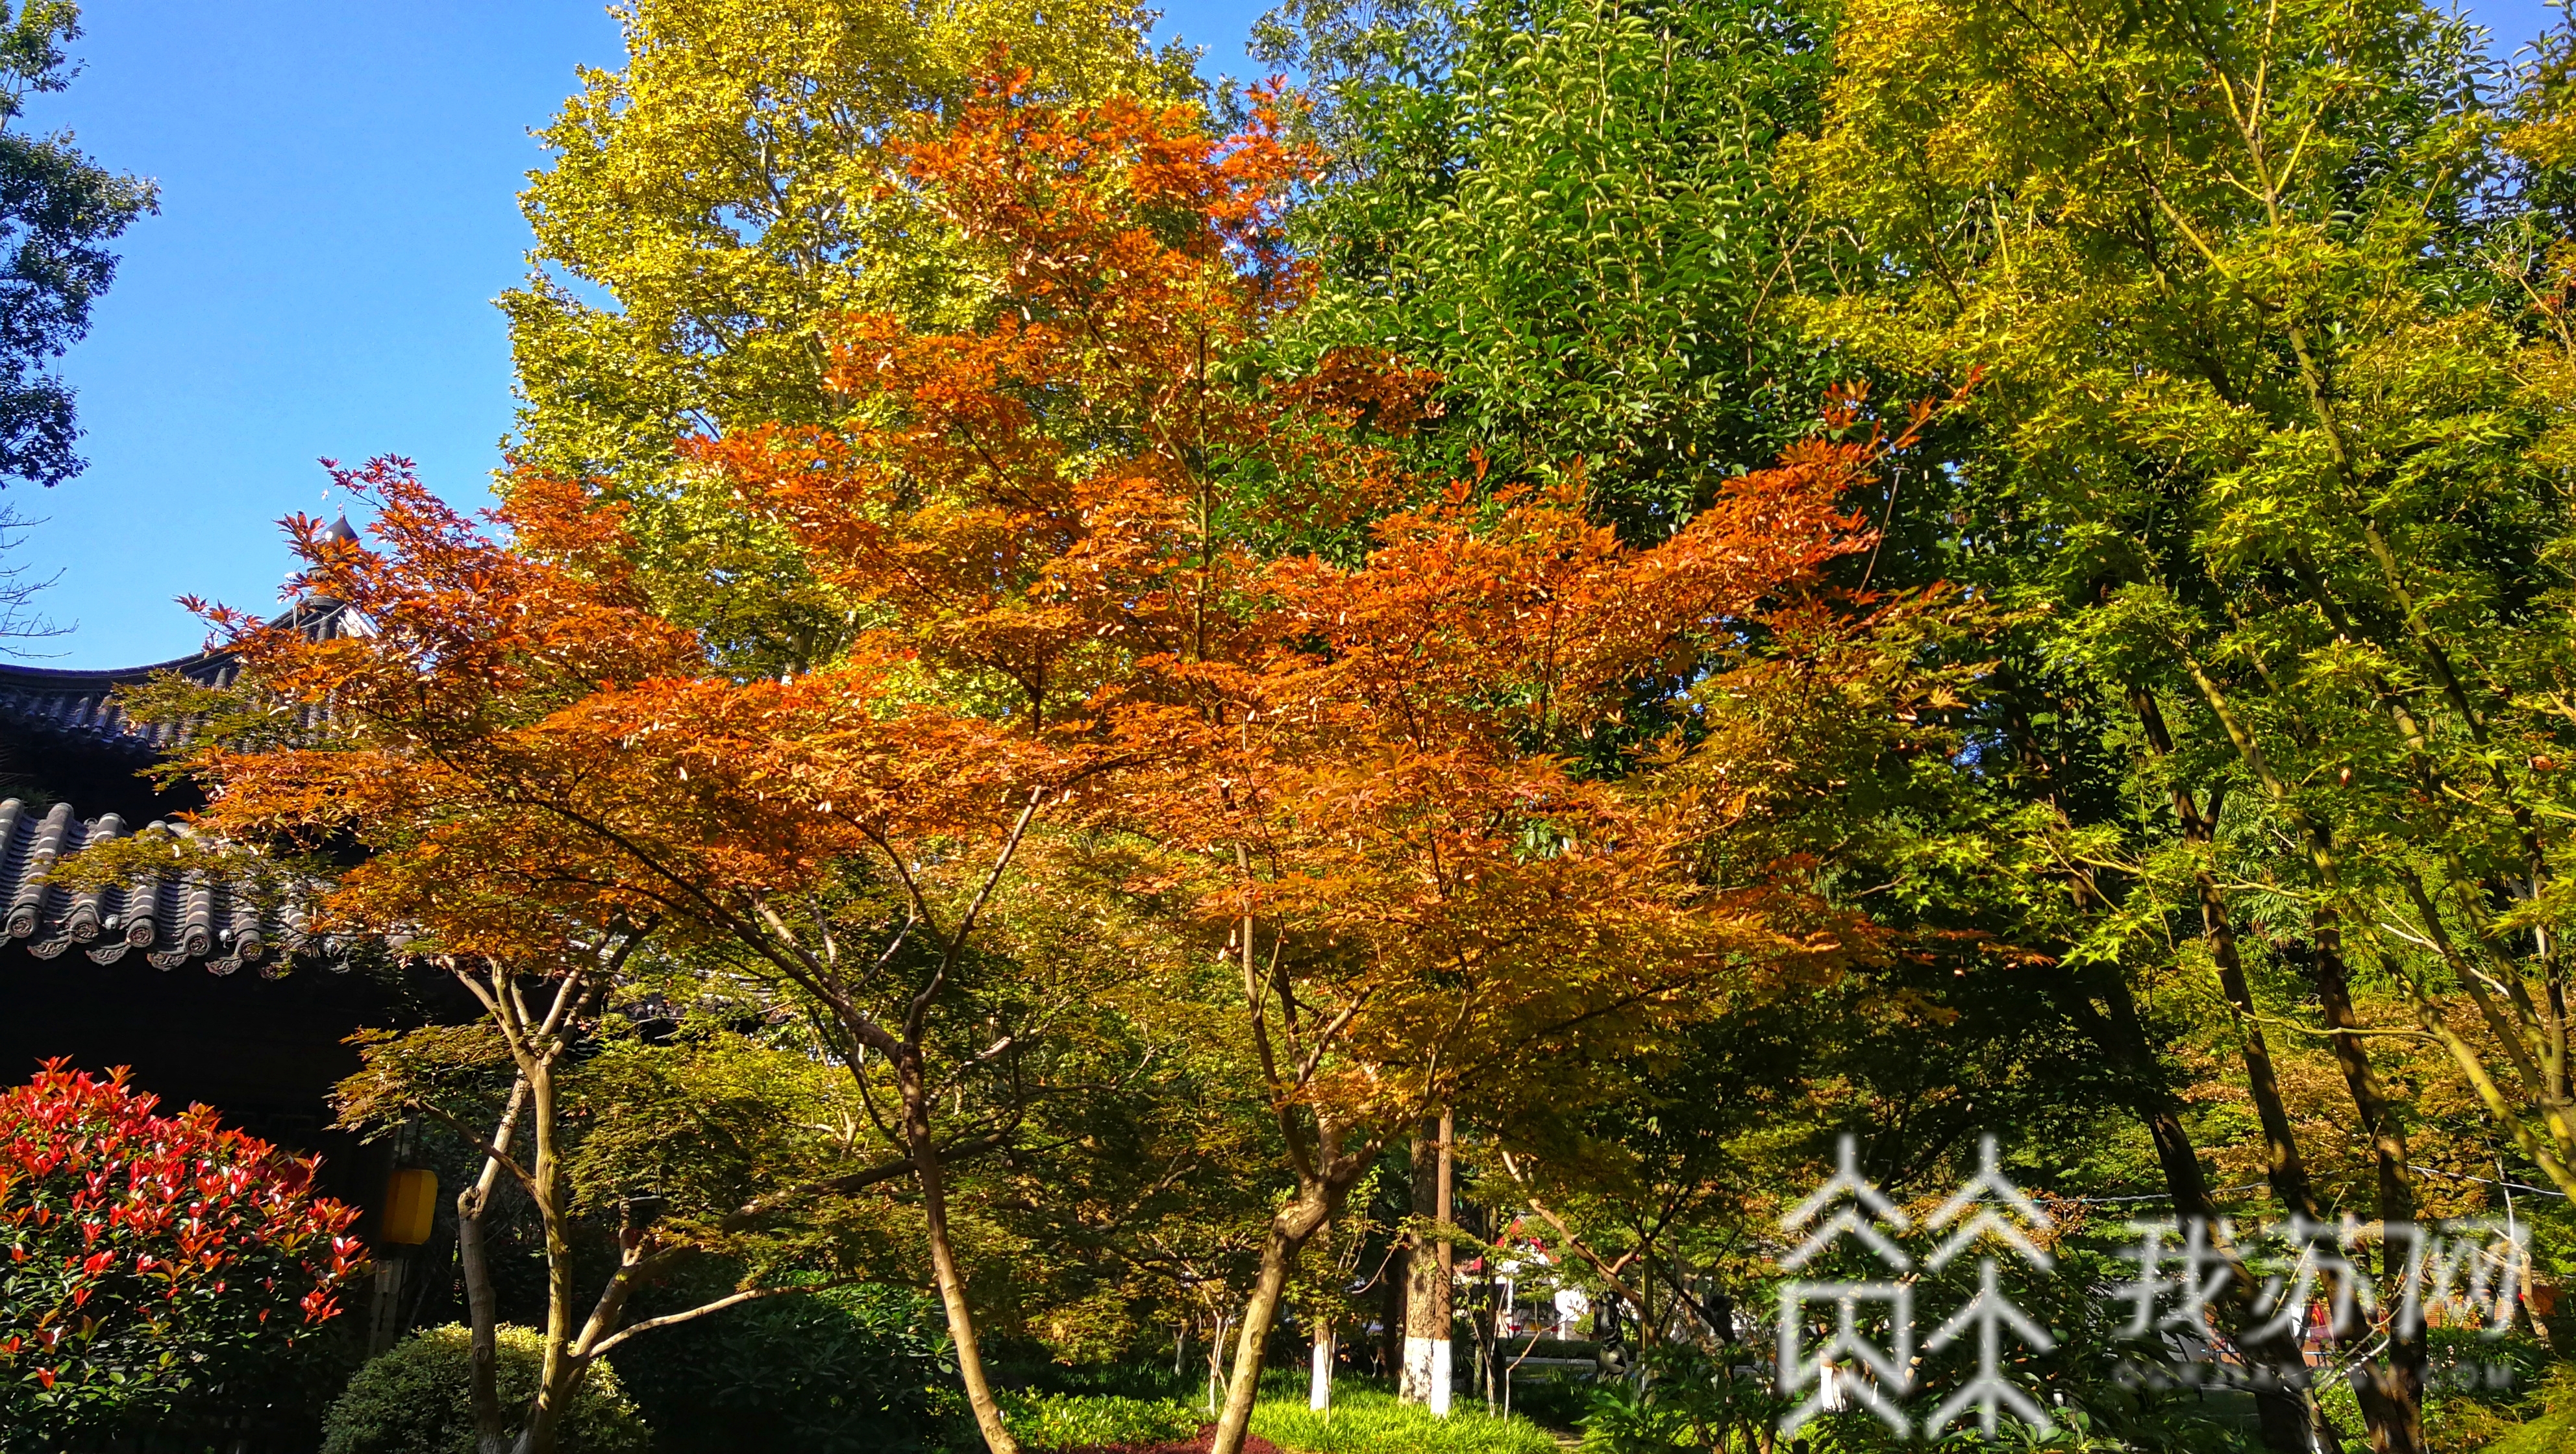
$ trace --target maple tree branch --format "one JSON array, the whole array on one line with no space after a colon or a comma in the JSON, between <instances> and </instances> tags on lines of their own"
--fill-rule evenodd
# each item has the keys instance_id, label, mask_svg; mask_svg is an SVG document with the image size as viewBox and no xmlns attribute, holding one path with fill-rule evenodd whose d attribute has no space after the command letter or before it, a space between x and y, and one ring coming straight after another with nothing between
<instances>
[{"instance_id":1,"label":"maple tree branch","mask_svg":"<svg viewBox=\"0 0 2576 1454\"><path fill-rule=\"evenodd\" d=\"M536 1180L505 1150L522 1107L526 1084L522 1078L515 1081L511 1100L507 1103L490 1146L484 1151L487 1158L486 1183L490 1180L489 1172L494 1166L507 1171L525 1188L534 1194ZM407 1100L410 1107L448 1126L470 1141L482 1141L482 1134L451 1113L425 1099L414 1097ZM488 1185L477 1190L482 1195L488 1195Z\"/></svg>"},{"instance_id":2,"label":"maple tree branch","mask_svg":"<svg viewBox=\"0 0 2576 1454\"><path fill-rule=\"evenodd\" d=\"M1340 1033L1375 992L1372 988L1358 994L1322 1028L1302 1064L1294 1089L1296 1093L1302 1093L1320 1067L1320 1062Z\"/></svg>"},{"instance_id":3,"label":"maple tree branch","mask_svg":"<svg viewBox=\"0 0 2576 1454\"><path fill-rule=\"evenodd\" d=\"M663 864L658 858L609 825L550 797L537 796L528 800L531 807L556 815L611 844L672 888L684 899L697 905L710 922L720 926L802 984L807 982L767 935L690 879ZM791 933L785 933L785 946L804 967L819 978L828 972ZM773 924L784 925L756 894L751 897Z\"/></svg>"},{"instance_id":4,"label":"maple tree branch","mask_svg":"<svg viewBox=\"0 0 2576 1454\"><path fill-rule=\"evenodd\" d=\"M720 1231L739 1231L783 1205L816 1197L847 1195L911 1175L916 1167L913 1158L907 1155L894 1161L776 1191L747 1203L716 1223ZM1007 1143L1011 1128L1003 1128L972 1140L952 1142L935 1152L943 1166L981 1155Z\"/></svg>"},{"instance_id":5,"label":"maple tree branch","mask_svg":"<svg viewBox=\"0 0 2576 1454\"><path fill-rule=\"evenodd\" d=\"M849 819L862 835L879 850L897 876L905 891L908 904L908 928L912 922L927 922L936 936L939 932L935 916L917 880L904 856L896 850L888 836L875 824Z\"/></svg>"},{"instance_id":6,"label":"maple tree branch","mask_svg":"<svg viewBox=\"0 0 2576 1454\"><path fill-rule=\"evenodd\" d=\"M626 1341L643 1333L683 1323L758 1299L824 1290L850 1284L851 1278L822 1283L741 1290L690 1309L634 1322L601 1340L578 1356L586 1362L606 1354Z\"/></svg>"},{"instance_id":7,"label":"maple tree branch","mask_svg":"<svg viewBox=\"0 0 2576 1454\"><path fill-rule=\"evenodd\" d=\"M756 913L769 925L772 931L795 950L797 963L790 963L772 954L763 955L792 981L820 999L858 1043L891 1056L902 1044L850 998L836 977L807 951L766 896L753 891L748 895Z\"/></svg>"},{"instance_id":8,"label":"maple tree branch","mask_svg":"<svg viewBox=\"0 0 2576 1454\"><path fill-rule=\"evenodd\" d=\"M507 1014L495 997L470 973L458 967L451 958L443 961L450 972L483 1006L507 1031Z\"/></svg>"},{"instance_id":9,"label":"maple tree branch","mask_svg":"<svg viewBox=\"0 0 2576 1454\"><path fill-rule=\"evenodd\" d=\"M552 1042L578 1002L588 997L585 977L579 970L567 974L558 987L552 1005L534 1033L540 1042ZM526 1018L524 1003L520 1002L517 1012L523 1023ZM515 976L511 981L514 998L519 993Z\"/></svg>"},{"instance_id":10,"label":"maple tree branch","mask_svg":"<svg viewBox=\"0 0 2576 1454\"><path fill-rule=\"evenodd\" d=\"M1643 1310L1645 1303L1619 1275L1618 1269L1634 1256L1633 1252L1615 1264L1607 1262L1568 1226L1558 1214L1537 1197L1528 1178L1508 1150L1500 1153L1507 1170L1531 1207L1558 1232L1565 1244L1590 1264L1608 1287L1632 1306Z\"/></svg>"},{"instance_id":11,"label":"maple tree branch","mask_svg":"<svg viewBox=\"0 0 2576 1454\"><path fill-rule=\"evenodd\" d=\"M496 999L504 1008L504 1028L515 1050L524 1044L529 1054L535 1053L535 1043L530 1031L530 1017L526 997L517 975L506 970L496 961L487 961ZM559 987L557 1003L562 1002L562 993Z\"/></svg>"},{"instance_id":12,"label":"maple tree branch","mask_svg":"<svg viewBox=\"0 0 2576 1454\"><path fill-rule=\"evenodd\" d=\"M873 1093L868 1078L854 1062L852 1068L852 1079L856 1083L865 1112L881 1137L891 1144L902 1145L903 1139L894 1132L874 1102Z\"/></svg>"},{"instance_id":13,"label":"maple tree branch","mask_svg":"<svg viewBox=\"0 0 2576 1454\"><path fill-rule=\"evenodd\" d=\"M1043 786L1032 790L1029 799L1011 827L986 878L947 940L946 952L933 975L908 1005L903 1022L905 1043L917 1043L925 1027L928 1010L961 955L983 909L1008 868L1027 829L1051 791Z\"/></svg>"},{"instance_id":14,"label":"maple tree branch","mask_svg":"<svg viewBox=\"0 0 2576 1454\"><path fill-rule=\"evenodd\" d=\"M527 1077L523 1074L515 1077L512 1090L487 1146L485 1164L472 1191L479 1209L487 1201L497 1181L497 1172L505 1167L517 1171L516 1165L508 1158L508 1147L515 1135L516 1126L531 1090ZM479 1142L484 1139L459 1125L460 1132Z\"/></svg>"}]
</instances>

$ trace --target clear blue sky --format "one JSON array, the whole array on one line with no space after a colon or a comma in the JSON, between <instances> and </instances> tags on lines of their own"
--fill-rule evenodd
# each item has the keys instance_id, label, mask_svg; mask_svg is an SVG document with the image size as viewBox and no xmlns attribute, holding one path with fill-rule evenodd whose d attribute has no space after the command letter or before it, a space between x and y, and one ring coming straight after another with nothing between
<instances>
[{"instance_id":1,"label":"clear blue sky","mask_svg":"<svg viewBox=\"0 0 2576 1454\"><path fill-rule=\"evenodd\" d=\"M541 155L528 135L572 88L574 67L618 62L618 33L597 0L87 0L82 75L66 94L34 99L32 123L69 129L106 165L156 178L163 210L129 232L118 282L64 368L79 392L89 471L50 492L14 486L7 501L42 518L17 557L39 573L63 572L43 608L75 632L38 648L44 666L114 667L192 652L203 632L171 599L184 590L247 606L270 603L290 563L273 523L289 510L328 512L318 458L408 454L450 499L477 499L512 417L506 337L492 299L519 279L527 240L514 195ZM1247 72L1241 44L1262 0L1193 0L1168 5L1163 31L1206 46L1205 71ZM2535 0L2489 0L2477 12L2513 42L2537 33L2549 15Z\"/></svg>"}]
</instances>

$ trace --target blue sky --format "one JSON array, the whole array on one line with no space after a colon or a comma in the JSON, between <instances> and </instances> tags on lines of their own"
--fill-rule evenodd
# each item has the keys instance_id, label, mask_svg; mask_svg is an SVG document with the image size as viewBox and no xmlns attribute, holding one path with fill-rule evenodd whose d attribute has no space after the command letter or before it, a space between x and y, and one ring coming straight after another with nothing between
<instances>
[{"instance_id":1,"label":"blue sky","mask_svg":"<svg viewBox=\"0 0 2576 1454\"><path fill-rule=\"evenodd\" d=\"M203 631L171 598L184 590L247 606L269 603L290 563L273 523L286 512L335 509L316 458L408 454L450 499L477 498L513 416L505 330L490 300L520 278L527 238L514 195L541 155L528 135L572 88L574 67L618 62L618 32L597 0L89 0L78 55L87 68L67 93L33 100L32 123L70 129L106 165L156 178L163 210L128 233L119 279L64 369L79 392L88 472L51 491L12 487L6 501L41 519L17 556L38 574L62 572L43 609L74 632L35 647L47 666L108 668L192 652ZM1260 0L1199 0L1168 6L1162 30L1207 47L1204 70L1246 72L1241 45ZM2499 0L2476 10L2502 37L2527 38L2550 16L2535 0Z\"/></svg>"}]
</instances>

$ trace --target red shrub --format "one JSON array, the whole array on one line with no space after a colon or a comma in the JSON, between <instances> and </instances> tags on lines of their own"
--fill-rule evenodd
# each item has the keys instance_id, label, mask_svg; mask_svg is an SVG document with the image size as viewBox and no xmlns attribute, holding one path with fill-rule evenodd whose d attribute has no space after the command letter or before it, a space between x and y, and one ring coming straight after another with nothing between
<instances>
[{"instance_id":1,"label":"red shrub","mask_svg":"<svg viewBox=\"0 0 2576 1454\"><path fill-rule=\"evenodd\" d=\"M124 1407L157 1402L201 1379L220 1355L259 1342L286 1343L338 1313L337 1290L356 1272L363 1250L347 1232L358 1211L312 1192L314 1164L219 1123L215 1111L199 1104L175 1116L156 1115L157 1098L128 1088L122 1068L100 1079L57 1060L26 1084L0 1092L0 1424L17 1432L76 1426Z\"/></svg>"}]
</instances>

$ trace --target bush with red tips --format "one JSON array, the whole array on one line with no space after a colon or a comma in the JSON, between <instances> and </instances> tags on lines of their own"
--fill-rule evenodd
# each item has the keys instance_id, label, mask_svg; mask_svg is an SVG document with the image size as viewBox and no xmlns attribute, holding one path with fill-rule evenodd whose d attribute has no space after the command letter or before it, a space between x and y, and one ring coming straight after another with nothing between
<instances>
[{"instance_id":1,"label":"bush with red tips","mask_svg":"<svg viewBox=\"0 0 2576 1454\"><path fill-rule=\"evenodd\" d=\"M56 1059L27 1084L0 1091L0 1423L12 1443L48 1439L162 1405L206 1379L225 1356L259 1345L285 1346L308 1336L340 1311L338 1292L361 1268L364 1249L348 1233L359 1212L313 1191L315 1163L220 1123L215 1110L201 1105L163 1116L156 1097L131 1089L121 1068L99 1078Z\"/></svg>"}]
</instances>

